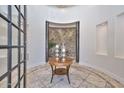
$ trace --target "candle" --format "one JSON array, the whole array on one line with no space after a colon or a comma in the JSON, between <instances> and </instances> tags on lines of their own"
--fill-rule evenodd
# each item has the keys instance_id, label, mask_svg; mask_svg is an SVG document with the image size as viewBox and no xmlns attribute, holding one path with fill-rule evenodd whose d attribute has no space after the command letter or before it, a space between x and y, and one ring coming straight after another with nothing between
<instances>
[{"instance_id":1,"label":"candle","mask_svg":"<svg viewBox=\"0 0 124 93\"><path fill-rule=\"evenodd\" d=\"M58 49L54 51L58 53L60 51Z\"/></svg>"},{"instance_id":2,"label":"candle","mask_svg":"<svg viewBox=\"0 0 124 93\"><path fill-rule=\"evenodd\" d=\"M62 54L62 57L65 57L65 54Z\"/></svg>"},{"instance_id":3,"label":"candle","mask_svg":"<svg viewBox=\"0 0 124 93\"><path fill-rule=\"evenodd\" d=\"M65 52L65 48L64 49L63 47L62 52Z\"/></svg>"},{"instance_id":4,"label":"candle","mask_svg":"<svg viewBox=\"0 0 124 93\"><path fill-rule=\"evenodd\" d=\"M65 58L62 58L62 62L66 61L65 60Z\"/></svg>"},{"instance_id":5,"label":"candle","mask_svg":"<svg viewBox=\"0 0 124 93\"><path fill-rule=\"evenodd\" d=\"M56 54L57 58L59 55L60 54Z\"/></svg>"},{"instance_id":6,"label":"candle","mask_svg":"<svg viewBox=\"0 0 124 93\"><path fill-rule=\"evenodd\" d=\"M56 48L59 48L59 45L56 45Z\"/></svg>"},{"instance_id":7,"label":"candle","mask_svg":"<svg viewBox=\"0 0 124 93\"><path fill-rule=\"evenodd\" d=\"M57 56L56 58L57 62L59 59Z\"/></svg>"}]
</instances>

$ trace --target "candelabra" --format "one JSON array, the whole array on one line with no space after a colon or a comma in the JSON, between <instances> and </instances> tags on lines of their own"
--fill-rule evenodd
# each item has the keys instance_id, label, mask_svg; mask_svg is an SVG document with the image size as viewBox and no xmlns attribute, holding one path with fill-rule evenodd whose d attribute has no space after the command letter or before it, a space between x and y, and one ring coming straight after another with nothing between
<instances>
[{"instance_id":1,"label":"candelabra","mask_svg":"<svg viewBox=\"0 0 124 93\"><path fill-rule=\"evenodd\" d=\"M60 51L59 45L56 45L55 48L55 52L56 60L59 60L59 51L60 53L59 49Z\"/></svg>"},{"instance_id":2,"label":"candelabra","mask_svg":"<svg viewBox=\"0 0 124 93\"><path fill-rule=\"evenodd\" d=\"M55 52L56 60L61 60L61 62L64 62L65 61L66 51L64 43L63 45L62 43L61 47L57 44L55 47Z\"/></svg>"},{"instance_id":3,"label":"candelabra","mask_svg":"<svg viewBox=\"0 0 124 93\"><path fill-rule=\"evenodd\" d=\"M61 47L61 61L64 62L65 60L65 51L66 53L64 42Z\"/></svg>"}]
</instances>

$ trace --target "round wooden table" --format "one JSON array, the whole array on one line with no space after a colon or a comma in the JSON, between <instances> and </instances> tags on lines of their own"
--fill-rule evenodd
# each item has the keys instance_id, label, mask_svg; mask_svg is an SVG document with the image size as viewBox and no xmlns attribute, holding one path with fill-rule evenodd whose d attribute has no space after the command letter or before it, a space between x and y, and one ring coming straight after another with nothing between
<instances>
[{"instance_id":1,"label":"round wooden table","mask_svg":"<svg viewBox=\"0 0 124 93\"><path fill-rule=\"evenodd\" d=\"M63 60L61 60L57 58L53 57L54 58L49 58L49 64L51 65L52 71L51 84L52 82L54 74L55 75L67 75L68 81L70 85L69 73L69 70L70 66L73 62L73 59L71 58L66 58Z\"/></svg>"}]
</instances>

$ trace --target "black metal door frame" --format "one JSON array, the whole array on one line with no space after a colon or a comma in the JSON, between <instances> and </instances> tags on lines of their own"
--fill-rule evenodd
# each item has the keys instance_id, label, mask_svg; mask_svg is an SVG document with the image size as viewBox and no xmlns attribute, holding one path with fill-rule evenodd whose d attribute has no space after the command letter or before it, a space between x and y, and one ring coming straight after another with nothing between
<instances>
[{"instance_id":1,"label":"black metal door frame","mask_svg":"<svg viewBox=\"0 0 124 93\"><path fill-rule=\"evenodd\" d=\"M5 73L1 76L0 77L0 81L1 81L5 78L7 78L7 86L5 87L11 88L12 86L12 71L16 69L17 67L18 71L18 80L14 86L16 89L17 87L20 88L20 83L23 78L23 86L25 89L26 85L26 39L27 41L26 36L27 33L26 28L26 23L27 19L26 21L27 12L26 12L27 10L25 5L20 6L19 4L18 6L16 5L13 6L11 5L6 6L8 7L8 15L7 17L1 13L0 14L0 18L1 18L8 23L7 28L8 26L8 32L7 30L8 37L7 35L8 40L8 44L6 45L0 45L0 50L7 49L7 72ZM18 62L13 68L12 65L12 49L17 49L18 51ZM12 27L16 28L18 32L18 44L16 45L12 45L12 34L13 32ZM12 7L13 7L17 10L18 14L18 25L12 22ZM24 54L24 57L22 61L21 58L21 49L25 50L24 51L23 56ZM21 71L20 67L23 63L23 68L24 66L23 71L24 69L22 76L20 75ZM23 33L23 39L24 37L23 41L24 43L25 44L21 45L22 40L21 42L21 33ZM24 11L22 14L21 10L21 6L23 10L24 8L23 12ZM21 29L21 24L24 24L22 28ZM22 23L21 21L21 17L23 21Z\"/></svg>"}]
</instances>

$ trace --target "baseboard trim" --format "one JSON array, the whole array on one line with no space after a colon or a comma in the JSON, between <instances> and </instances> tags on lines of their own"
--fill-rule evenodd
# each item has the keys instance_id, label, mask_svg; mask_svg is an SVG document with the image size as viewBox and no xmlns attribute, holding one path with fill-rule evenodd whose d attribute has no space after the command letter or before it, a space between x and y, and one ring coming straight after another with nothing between
<instances>
[{"instance_id":1,"label":"baseboard trim","mask_svg":"<svg viewBox=\"0 0 124 93\"><path fill-rule=\"evenodd\" d=\"M124 83L124 79L121 77L120 77L113 73L109 71L99 67L98 66L89 64L85 62L80 62L79 64L87 66L98 70L102 72L103 72L108 75L114 79L115 79L122 83L123 85Z\"/></svg>"},{"instance_id":2,"label":"baseboard trim","mask_svg":"<svg viewBox=\"0 0 124 93\"><path fill-rule=\"evenodd\" d=\"M27 69L28 69L41 65L46 64L46 62L37 62L34 64L28 64Z\"/></svg>"}]
</instances>

